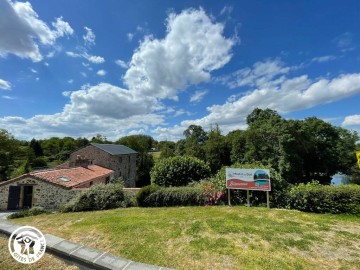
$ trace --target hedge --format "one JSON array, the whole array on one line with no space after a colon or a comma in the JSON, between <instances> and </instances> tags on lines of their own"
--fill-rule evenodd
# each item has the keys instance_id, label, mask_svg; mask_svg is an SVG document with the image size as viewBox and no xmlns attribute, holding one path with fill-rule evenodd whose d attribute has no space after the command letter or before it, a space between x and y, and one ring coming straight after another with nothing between
<instances>
[{"instance_id":1,"label":"hedge","mask_svg":"<svg viewBox=\"0 0 360 270\"><path fill-rule=\"evenodd\" d=\"M360 214L360 185L354 185L327 186L321 185L316 182L314 182L307 184L300 184L292 188L288 194L289 208L307 212L324 213L332 213L336 214L343 213Z\"/></svg>"},{"instance_id":2,"label":"hedge","mask_svg":"<svg viewBox=\"0 0 360 270\"><path fill-rule=\"evenodd\" d=\"M195 206L204 205L207 199L203 192L202 188L196 187L169 187L147 186L142 189L138 194L138 206L151 207L176 206Z\"/></svg>"}]
</instances>

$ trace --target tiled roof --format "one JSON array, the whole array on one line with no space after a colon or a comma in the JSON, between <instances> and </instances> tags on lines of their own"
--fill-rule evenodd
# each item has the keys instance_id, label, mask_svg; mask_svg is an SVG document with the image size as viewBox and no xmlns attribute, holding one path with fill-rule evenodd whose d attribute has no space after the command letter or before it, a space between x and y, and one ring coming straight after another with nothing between
<instances>
[{"instance_id":1,"label":"tiled roof","mask_svg":"<svg viewBox=\"0 0 360 270\"><path fill-rule=\"evenodd\" d=\"M87 168L81 167L62 169L39 171L28 173L32 176L38 179L42 180L63 186L68 188L72 188L84 183L97 179L97 178L110 175L114 171L95 165L89 165Z\"/></svg>"},{"instance_id":2,"label":"tiled roof","mask_svg":"<svg viewBox=\"0 0 360 270\"><path fill-rule=\"evenodd\" d=\"M123 145L109 144L97 144L94 143L90 144L112 155L121 155L132 154L136 154L137 152L132 149L128 147Z\"/></svg>"}]
</instances>

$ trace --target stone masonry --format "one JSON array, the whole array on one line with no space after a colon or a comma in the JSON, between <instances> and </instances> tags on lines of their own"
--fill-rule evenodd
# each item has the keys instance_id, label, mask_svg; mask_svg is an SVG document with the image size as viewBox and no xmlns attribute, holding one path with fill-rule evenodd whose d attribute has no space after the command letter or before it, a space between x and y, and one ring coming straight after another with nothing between
<instances>
[{"instance_id":1,"label":"stone masonry","mask_svg":"<svg viewBox=\"0 0 360 270\"><path fill-rule=\"evenodd\" d=\"M56 209L62 204L67 202L76 195L80 191L75 190L71 190L67 188L54 184L39 180L27 175L24 176L13 180L17 181L9 181L0 184L0 210L5 210L7 209L9 189L10 186L21 186L23 191L23 186L33 186L33 190L32 207L42 207L48 209ZM21 203L23 194L21 192L20 199L20 208L22 207Z\"/></svg>"},{"instance_id":2,"label":"stone masonry","mask_svg":"<svg viewBox=\"0 0 360 270\"><path fill-rule=\"evenodd\" d=\"M69 160L69 166L74 167L76 163L78 156L80 156L91 160L91 163L114 171L114 179L121 177L124 179L124 183L126 188L131 188L135 187L136 173L136 153L127 154L121 155L113 155L102 150L93 145L89 145L76 151L71 154Z\"/></svg>"}]
</instances>

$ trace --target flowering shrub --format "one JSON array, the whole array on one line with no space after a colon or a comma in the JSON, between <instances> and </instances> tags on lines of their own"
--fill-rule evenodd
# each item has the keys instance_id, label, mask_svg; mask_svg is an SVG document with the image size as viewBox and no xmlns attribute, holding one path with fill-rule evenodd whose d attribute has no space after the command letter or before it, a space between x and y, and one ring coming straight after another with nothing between
<instances>
[{"instance_id":1,"label":"flowering shrub","mask_svg":"<svg viewBox=\"0 0 360 270\"><path fill-rule=\"evenodd\" d=\"M219 205L220 201L221 203L221 199L222 199L224 194L221 192L217 193L209 193L208 195L208 199L205 203L205 206L208 206Z\"/></svg>"}]
</instances>

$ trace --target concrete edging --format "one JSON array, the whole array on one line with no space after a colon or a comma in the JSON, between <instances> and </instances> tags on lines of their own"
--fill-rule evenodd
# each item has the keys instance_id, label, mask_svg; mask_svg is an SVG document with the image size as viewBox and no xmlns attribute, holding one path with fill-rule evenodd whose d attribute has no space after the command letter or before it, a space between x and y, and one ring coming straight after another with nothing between
<instances>
[{"instance_id":1,"label":"concrete edging","mask_svg":"<svg viewBox=\"0 0 360 270\"><path fill-rule=\"evenodd\" d=\"M100 269L123 270L169 270L171 269L162 267L146 264L136 262L112 255L108 253L82 245L77 244L50 234L44 234L46 241L46 252L54 255L62 259L71 264L74 264L80 267L80 269ZM0 233L10 236L17 228L22 227L4 220L0 220Z\"/></svg>"}]
</instances>

